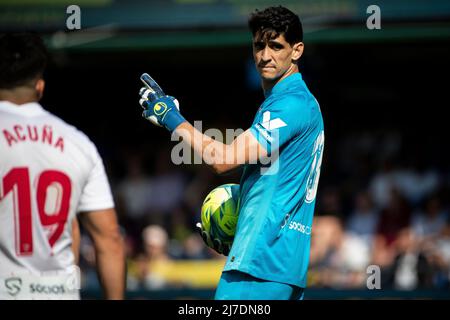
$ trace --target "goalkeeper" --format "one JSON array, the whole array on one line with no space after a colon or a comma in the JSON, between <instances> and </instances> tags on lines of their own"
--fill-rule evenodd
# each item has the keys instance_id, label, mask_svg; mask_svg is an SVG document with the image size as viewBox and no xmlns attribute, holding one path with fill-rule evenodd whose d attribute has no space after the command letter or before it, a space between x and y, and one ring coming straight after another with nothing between
<instances>
[{"instance_id":1,"label":"goalkeeper","mask_svg":"<svg viewBox=\"0 0 450 320\"><path fill-rule=\"evenodd\" d=\"M257 112L252 125L230 144L226 145L198 132L180 113L177 99L166 95L148 75L142 75L148 87L140 90L140 102L144 109L143 116L155 124L160 125L180 136L217 172L221 173L243 166L243 172L240 183L241 190L239 216L235 237L231 250L223 247L218 239L211 239L203 232L204 240L217 251L228 256L215 296L216 299L251 300L296 300L303 299L310 250L311 228L324 144L324 133L322 115L317 101L308 89L299 71L298 62L304 50L302 25L297 15L283 7L270 7L262 11L257 11L250 16L249 24L253 37L253 49L255 64L260 76L265 99ZM268 158L272 160L269 165L264 165ZM206 147L211 152L202 152Z\"/></svg>"}]
</instances>

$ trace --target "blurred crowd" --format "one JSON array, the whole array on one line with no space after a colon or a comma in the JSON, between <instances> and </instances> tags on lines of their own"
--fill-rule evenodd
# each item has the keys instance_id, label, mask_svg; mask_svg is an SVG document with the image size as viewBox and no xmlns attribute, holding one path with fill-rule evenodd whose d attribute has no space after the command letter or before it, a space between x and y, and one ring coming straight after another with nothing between
<instances>
[{"instance_id":1,"label":"blurred crowd","mask_svg":"<svg viewBox=\"0 0 450 320\"><path fill-rule=\"evenodd\" d=\"M379 133L365 133L345 136L336 143L336 158L327 170L338 170L338 175L333 179L324 178L319 195L313 227L309 281L309 286L339 288L366 288L368 276L368 266L374 265L381 269L381 288L401 290L430 289L449 289L450 271L450 243L449 182L448 167L440 166L433 151L436 142L423 144L418 141L408 141L396 131Z\"/></svg>"},{"instance_id":2,"label":"blurred crowd","mask_svg":"<svg viewBox=\"0 0 450 320\"><path fill-rule=\"evenodd\" d=\"M379 133L349 134L333 141L325 152L312 232L308 286L331 288L366 288L367 266L376 265L381 269L381 287L402 290L450 288L450 256L449 175L446 169L424 160L429 146L414 149L406 148L402 136L395 132ZM127 245L128 267L127 290L154 290L185 287L215 288L226 258L206 247L195 229L195 223L199 221L201 204L209 191L220 184L239 181L239 172L226 176L217 176L204 165L173 165L170 159L171 149L169 144L152 153L138 148L132 151L124 148L122 154L124 166L121 174L114 171L114 167L106 158L120 222ZM98 288L95 274L95 255L89 239L82 232L81 255L82 280L84 288Z\"/></svg>"}]
</instances>

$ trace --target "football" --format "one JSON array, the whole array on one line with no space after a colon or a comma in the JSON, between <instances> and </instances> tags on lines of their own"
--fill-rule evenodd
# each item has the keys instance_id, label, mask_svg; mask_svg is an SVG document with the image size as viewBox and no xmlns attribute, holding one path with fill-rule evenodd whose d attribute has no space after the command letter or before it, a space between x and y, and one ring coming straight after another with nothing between
<instances>
[{"instance_id":1,"label":"football","mask_svg":"<svg viewBox=\"0 0 450 320\"><path fill-rule=\"evenodd\" d=\"M204 230L209 233L212 238L220 239L223 244L231 244L233 241L236 229L238 218L240 187L238 184L224 184L212 190L206 197L203 203L201 211L201 220Z\"/></svg>"}]
</instances>

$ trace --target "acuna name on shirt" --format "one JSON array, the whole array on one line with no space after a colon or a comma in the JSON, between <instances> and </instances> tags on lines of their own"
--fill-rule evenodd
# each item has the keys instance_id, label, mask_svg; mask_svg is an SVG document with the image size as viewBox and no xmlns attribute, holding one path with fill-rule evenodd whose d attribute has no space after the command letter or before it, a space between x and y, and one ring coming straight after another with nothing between
<instances>
[{"instance_id":1,"label":"acuna name on shirt","mask_svg":"<svg viewBox=\"0 0 450 320\"><path fill-rule=\"evenodd\" d=\"M2 130L4 139L5 139L9 147L13 147L13 146L22 142L33 142L46 144L55 148L64 153L64 141L63 137L56 135L53 131L51 125L44 125L40 126L34 125L21 125L17 124L12 126L12 128Z\"/></svg>"}]
</instances>

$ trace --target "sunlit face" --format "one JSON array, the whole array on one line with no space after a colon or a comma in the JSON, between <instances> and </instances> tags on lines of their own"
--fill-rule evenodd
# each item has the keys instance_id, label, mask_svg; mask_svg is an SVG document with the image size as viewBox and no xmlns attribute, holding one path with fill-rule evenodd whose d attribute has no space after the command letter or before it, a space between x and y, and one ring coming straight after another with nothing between
<instances>
[{"instance_id":1,"label":"sunlit face","mask_svg":"<svg viewBox=\"0 0 450 320\"><path fill-rule=\"evenodd\" d=\"M263 81L270 82L275 82L281 78L289 70L295 66L295 61L299 59L303 51L303 43L301 42L297 43L292 46L286 40L283 34L278 35L277 37L272 39L268 36L261 37L260 33L257 33L253 39L253 54L256 67Z\"/></svg>"}]
</instances>

